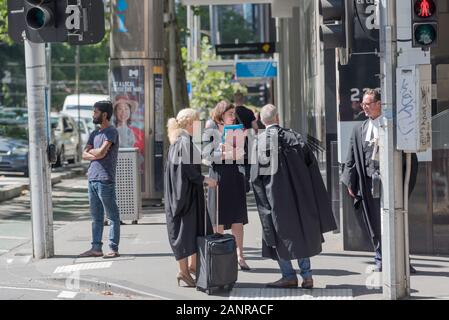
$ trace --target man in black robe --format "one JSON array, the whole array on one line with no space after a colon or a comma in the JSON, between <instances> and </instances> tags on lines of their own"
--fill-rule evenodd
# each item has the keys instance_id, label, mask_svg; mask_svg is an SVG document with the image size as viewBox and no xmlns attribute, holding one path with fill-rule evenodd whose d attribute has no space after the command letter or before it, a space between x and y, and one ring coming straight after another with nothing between
<instances>
[{"instance_id":1,"label":"man in black robe","mask_svg":"<svg viewBox=\"0 0 449 320\"><path fill-rule=\"evenodd\" d=\"M280 288L298 287L298 281L296 272L293 268L291 260L297 260L300 268L303 280L302 287L309 289L313 288L313 282L310 258L321 253L322 249L323 234L337 229L330 202L316 159L309 147L304 143L300 134L280 127L277 108L272 105L266 105L261 112L261 120L267 128L265 132L259 135L257 146L253 146L251 157L258 161L252 161L251 176L252 183L263 231L262 252L263 257L278 261L282 274L282 279L266 286Z\"/></svg>"},{"instance_id":2,"label":"man in black robe","mask_svg":"<svg viewBox=\"0 0 449 320\"><path fill-rule=\"evenodd\" d=\"M342 178L342 182L347 186L349 194L354 200L354 205L356 209L361 207L363 221L375 252L375 271L379 272L382 271L381 228L381 195L380 191L381 187L378 148L379 136L380 120L382 113L381 95L378 91L371 89L367 89L364 94L362 106L368 119L355 128L350 143L350 147ZM417 157L414 153L412 156L412 171L409 189L411 193L416 183L417 173ZM415 269L411 266L410 271L415 274Z\"/></svg>"}]
</instances>

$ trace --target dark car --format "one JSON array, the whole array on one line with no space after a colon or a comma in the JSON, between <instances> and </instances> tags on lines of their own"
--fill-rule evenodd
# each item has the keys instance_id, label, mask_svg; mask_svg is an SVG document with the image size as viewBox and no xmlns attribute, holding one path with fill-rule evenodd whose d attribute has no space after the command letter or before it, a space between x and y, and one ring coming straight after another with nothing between
<instances>
[{"instance_id":1,"label":"dark car","mask_svg":"<svg viewBox=\"0 0 449 320\"><path fill-rule=\"evenodd\" d=\"M29 150L28 145L27 122L21 121L0 121L0 172L20 172L27 176L28 176L28 154Z\"/></svg>"}]
</instances>

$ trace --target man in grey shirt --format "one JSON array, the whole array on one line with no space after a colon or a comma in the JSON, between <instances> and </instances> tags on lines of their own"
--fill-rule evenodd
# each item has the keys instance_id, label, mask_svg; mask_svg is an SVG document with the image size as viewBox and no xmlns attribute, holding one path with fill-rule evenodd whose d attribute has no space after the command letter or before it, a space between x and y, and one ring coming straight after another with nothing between
<instances>
[{"instance_id":1,"label":"man in grey shirt","mask_svg":"<svg viewBox=\"0 0 449 320\"><path fill-rule=\"evenodd\" d=\"M119 136L117 131L114 127L110 126L110 122L113 112L112 103L109 101L101 101L94 104L93 119L94 124L100 125L100 128L94 131L90 136L86 147L83 153L83 159L91 161L88 172L89 194L89 200L92 219L92 245L91 249L81 254L80 257L95 257L112 258L119 257L120 224L119 211L116 200L115 184L117 160L119 145ZM104 212L110 221L109 243L110 253L103 255L102 248L103 244L102 239L104 224Z\"/></svg>"}]
</instances>

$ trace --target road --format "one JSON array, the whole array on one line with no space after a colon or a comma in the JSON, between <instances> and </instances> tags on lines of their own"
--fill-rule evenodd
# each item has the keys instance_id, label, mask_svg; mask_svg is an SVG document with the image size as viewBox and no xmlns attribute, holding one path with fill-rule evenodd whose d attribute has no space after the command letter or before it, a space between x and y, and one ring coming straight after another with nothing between
<instances>
[{"instance_id":1,"label":"road","mask_svg":"<svg viewBox=\"0 0 449 320\"><path fill-rule=\"evenodd\" d=\"M24 191L21 196L14 199L2 202L0 208L0 255L4 254L17 247L31 240L30 201L30 196L29 191ZM86 201L87 195L87 180L83 177L76 178L65 180L53 187L53 212L55 231L68 222L75 221L90 220L88 201Z\"/></svg>"}]
</instances>

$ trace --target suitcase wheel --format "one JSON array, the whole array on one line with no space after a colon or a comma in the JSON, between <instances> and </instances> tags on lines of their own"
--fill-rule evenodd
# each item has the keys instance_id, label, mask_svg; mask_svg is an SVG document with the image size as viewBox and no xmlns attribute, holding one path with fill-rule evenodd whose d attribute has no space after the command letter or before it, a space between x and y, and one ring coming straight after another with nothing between
<instances>
[{"instance_id":1,"label":"suitcase wheel","mask_svg":"<svg viewBox=\"0 0 449 320\"><path fill-rule=\"evenodd\" d=\"M223 287L224 290L229 291L229 292L233 290L234 286L234 284L229 284L231 285L227 285Z\"/></svg>"}]
</instances>

